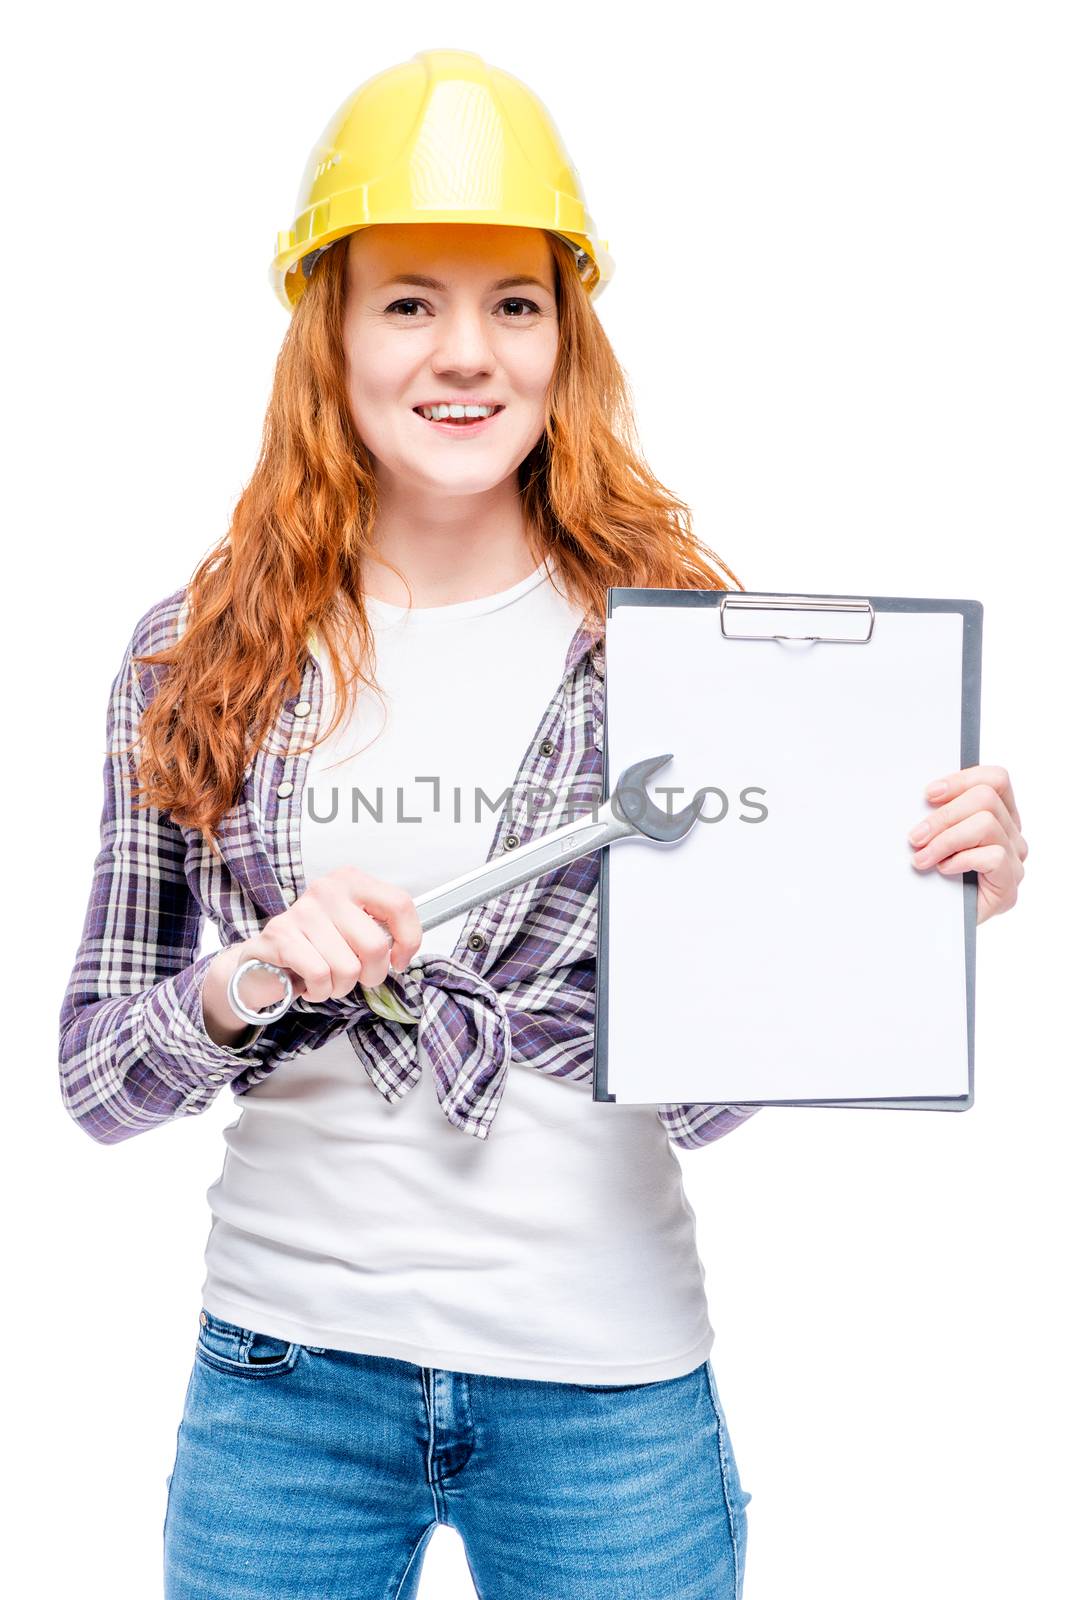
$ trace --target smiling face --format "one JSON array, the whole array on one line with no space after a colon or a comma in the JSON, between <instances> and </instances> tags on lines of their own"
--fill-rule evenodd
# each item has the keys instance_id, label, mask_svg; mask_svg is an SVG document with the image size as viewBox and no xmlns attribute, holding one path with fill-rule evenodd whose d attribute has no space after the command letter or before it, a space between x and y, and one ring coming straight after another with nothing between
<instances>
[{"instance_id":1,"label":"smiling face","mask_svg":"<svg viewBox=\"0 0 1068 1600\"><path fill-rule=\"evenodd\" d=\"M545 428L546 402L558 344L553 257L541 229L469 224L391 224L367 227L348 238L344 334L349 402L356 428L374 460L377 479L393 498L408 490L459 496L486 493L510 477L537 443ZM426 420L417 408L445 402L467 406L491 402L496 409L492 419L469 424Z\"/></svg>"}]
</instances>

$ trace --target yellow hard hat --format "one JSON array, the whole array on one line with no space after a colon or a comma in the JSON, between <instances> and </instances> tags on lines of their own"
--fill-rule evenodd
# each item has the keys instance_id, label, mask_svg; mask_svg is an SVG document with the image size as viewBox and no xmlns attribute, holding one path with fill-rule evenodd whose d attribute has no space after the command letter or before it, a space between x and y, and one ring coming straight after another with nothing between
<instances>
[{"instance_id":1,"label":"yellow hard hat","mask_svg":"<svg viewBox=\"0 0 1068 1600\"><path fill-rule=\"evenodd\" d=\"M547 229L574 249L580 278L592 301L607 285L615 268L605 240L597 239L578 175L545 106L529 88L511 74L486 64L476 53L458 50L428 50L367 80L347 98L328 123L307 162L298 194L292 228L277 234L277 251L270 270L271 285L288 311L296 305L319 253L335 240L367 226L390 223L469 222Z\"/></svg>"}]
</instances>

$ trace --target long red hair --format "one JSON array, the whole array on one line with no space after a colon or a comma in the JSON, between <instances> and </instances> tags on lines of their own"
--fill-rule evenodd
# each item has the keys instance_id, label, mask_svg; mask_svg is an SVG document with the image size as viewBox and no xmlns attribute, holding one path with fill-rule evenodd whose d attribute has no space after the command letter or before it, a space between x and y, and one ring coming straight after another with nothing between
<instances>
[{"instance_id":1,"label":"long red hair","mask_svg":"<svg viewBox=\"0 0 1068 1600\"><path fill-rule=\"evenodd\" d=\"M295 309L278 355L257 464L235 508L228 532L198 566L187 588L188 613L183 633L169 648L133 658L168 668L139 722L138 805L155 805L180 825L195 827L216 850L215 828L238 798L245 768L271 728L283 700L300 687L309 628L315 630L330 659L339 701L324 739L345 716L361 684L373 685L374 646L359 582L361 552L370 546L376 508L375 476L349 410L342 336L346 258L344 245L322 254ZM638 446L629 383L580 282L568 245L546 232L554 263L559 339L542 438L518 468L518 485L531 551L538 561L551 553L562 586L595 633L603 630L607 587L742 588L732 571L692 533L690 510L654 477Z\"/></svg>"}]
</instances>

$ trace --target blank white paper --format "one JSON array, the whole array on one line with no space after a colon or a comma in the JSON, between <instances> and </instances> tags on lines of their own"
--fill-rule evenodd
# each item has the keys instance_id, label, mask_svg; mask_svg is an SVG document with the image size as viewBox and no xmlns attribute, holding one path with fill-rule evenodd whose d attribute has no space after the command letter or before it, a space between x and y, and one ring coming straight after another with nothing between
<instances>
[{"instance_id":1,"label":"blank white paper","mask_svg":"<svg viewBox=\"0 0 1068 1600\"><path fill-rule=\"evenodd\" d=\"M665 846L630 837L611 845L608 905L608 1089L626 1103L967 1096L968 1074L964 899L961 876L914 869L907 832L933 808L923 794L932 778L960 767L963 617L957 612L877 612L869 643L724 640L717 608L622 606L608 618L606 640L606 751L610 784L635 760L672 751L673 759L648 786L653 799L676 810L705 785L704 814L683 841Z\"/></svg>"}]
</instances>

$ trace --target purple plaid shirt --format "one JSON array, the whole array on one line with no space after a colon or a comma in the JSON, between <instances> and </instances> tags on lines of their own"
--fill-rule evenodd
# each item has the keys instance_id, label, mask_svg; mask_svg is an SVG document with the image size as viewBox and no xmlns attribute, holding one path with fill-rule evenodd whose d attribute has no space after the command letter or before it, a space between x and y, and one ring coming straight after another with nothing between
<instances>
[{"instance_id":1,"label":"purple plaid shirt","mask_svg":"<svg viewBox=\"0 0 1068 1600\"><path fill-rule=\"evenodd\" d=\"M206 917L217 925L223 947L251 937L306 890L299 853L304 781L324 702L319 642L312 633L299 692L285 701L266 741L247 767L239 800L218 825L219 861L197 830L177 825L165 811L133 805L134 753L105 757L101 837L81 939L60 1012L60 1082L64 1105L76 1122L97 1142L113 1144L181 1115L203 1111L227 1083L238 1096L267 1077L279 1064L344 1030L358 1062L386 1100L399 1101L429 1063L444 1116L473 1137L487 1138L512 1062L586 1086L593 1078L598 853L572 862L469 911L452 955L418 953L406 971L385 979L419 1025L387 1021L368 1007L358 986L347 996L313 1004L299 997L281 1019L251 1029L237 1046L218 1045L206 1033L202 1008L203 978L217 951L196 956ZM529 743L496 830L487 860L600 806L602 790L604 639L580 627L570 642L562 678ZM185 621L184 587L150 608L138 622L109 692L107 749L130 743L162 669L132 661L173 643ZM732 1131L759 1106L658 1105L658 1114L673 1144L695 1149Z\"/></svg>"}]
</instances>

